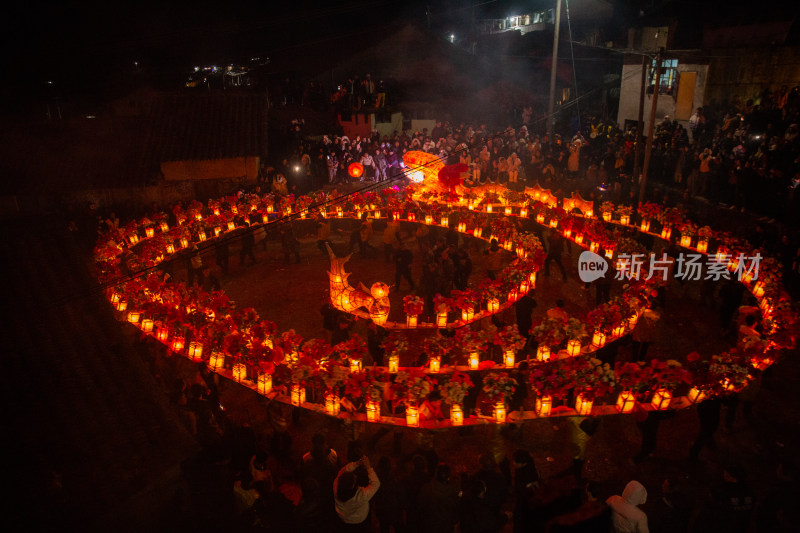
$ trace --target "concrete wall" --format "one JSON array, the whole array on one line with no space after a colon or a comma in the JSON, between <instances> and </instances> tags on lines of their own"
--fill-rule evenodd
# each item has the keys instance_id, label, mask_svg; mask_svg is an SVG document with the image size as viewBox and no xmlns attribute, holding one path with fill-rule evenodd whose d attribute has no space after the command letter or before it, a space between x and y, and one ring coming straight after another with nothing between
<instances>
[{"instance_id":1,"label":"concrete wall","mask_svg":"<svg viewBox=\"0 0 800 533\"><path fill-rule=\"evenodd\" d=\"M631 65L627 64L623 66L619 108L617 120L620 127L624 127L625 121L630 120L636 121L638 117L639 100L641 84L641 64ZM678 73L685 72L696 72L697 76L694 90L693 109L702 106L706 93L706 88L709 69L709 65L685 64L678 61ZM675 108L675 95L659 94L656 113L656 123L660 122L667 114L674 118ZM644 123L644 131L648 132L650 111L652 105L653 94L645 94L643 119ZM688 127L688 121L679 121L683 126Z\"/></svg>"},{"instance_id":2,"label":"concrete wall","mask_svg":"<svg viewBox=\"0 0 800 533\"><path fill-rule=\"evenodd\" d=\"M402 113L391 113L391 122L376 122L376 115L372 114L372 127L377 130L381 137L386 136L390 136L397 132L402 132L403 126L403 117Z\"/></svg>"},{"instance_id":3,"label":"concrete wall","mask_svg":"<svg viewBox=\"0 0 800 533\"><path fill-rule=\"evenodd\" d=\"M761 92L765 89L776 90L785 84L790 90L795 86L800 85L800 47L782 46L778 47L743 49L742 48L713 50L706 93L706 101L726 102L737 98L743 103L749 99L757 101Z\"/></svg>"}]
</instances>

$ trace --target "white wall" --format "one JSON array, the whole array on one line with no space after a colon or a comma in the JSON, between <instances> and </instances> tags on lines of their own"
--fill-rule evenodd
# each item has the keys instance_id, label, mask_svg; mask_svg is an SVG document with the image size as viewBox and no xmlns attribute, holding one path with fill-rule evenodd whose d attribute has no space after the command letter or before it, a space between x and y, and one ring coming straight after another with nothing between
<instances>
[{"instance_id":1,"label":"white wall","mask_svg":"<svg viewBox=\"0 0 800 533\"><path fill-rule=\"evenodd\" d=\"M636 65L624 65L621 78L620 100L617 121L620 127L624 126L626 120L637 120L638 116L639 100L641 84L641 64ZM684 64L679 61L678 66L678 72L697 72L694 95L693 110L703 106L703 102L708 70L708 65ZM660 122L668 114L674 118L675 104L675 99L674 95L660 94L657 102L656 123ZM652 105L652 94L645 94L643 119L645 135L648 130L650 112ZM679 121L683 126L688 127L688 121Z\"/></svg>"}]
</instances>

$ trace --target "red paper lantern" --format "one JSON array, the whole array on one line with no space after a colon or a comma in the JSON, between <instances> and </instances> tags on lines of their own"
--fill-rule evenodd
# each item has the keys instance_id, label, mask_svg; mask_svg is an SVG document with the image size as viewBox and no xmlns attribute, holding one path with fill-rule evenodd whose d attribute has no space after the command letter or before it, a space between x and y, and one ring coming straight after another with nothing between
<instances>
[{"instance_id":1,"label":"red paper lantern","mask_svg":"<svg viewBox=\"0 0 800 533\"><path fill-rule=\"evenodd\" d=\"M362 164L356 162L349 165L348 170L350 176L354 178L358 178L362 176L364 169Z\"/></svg>"}]
</instances>

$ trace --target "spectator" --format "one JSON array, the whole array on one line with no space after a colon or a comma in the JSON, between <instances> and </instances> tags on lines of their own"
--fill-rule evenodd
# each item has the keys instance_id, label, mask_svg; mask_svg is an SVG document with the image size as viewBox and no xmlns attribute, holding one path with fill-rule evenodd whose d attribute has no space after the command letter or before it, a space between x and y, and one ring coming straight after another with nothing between
<instances>
[{"instance_id":1,"label":"spectator","mask_svg":"<svg viewBox=\"0 0 800 533\"><path fill-rule=\"evenodd\" d=\"M344 526L344 531L350 531L367 533L370 529L369 516L370 506L369 502L380 488L379 478L371 466L368 458L364 456L358 461L348 463L340 471L333 484L335 507L338 518ZM369 478L369 484L365 487L359 487L354 472L359 467L365 468Z\"/></svg>"},{"instance_id":2,"label":"spectator","mask_svg":"<svg viewBox=\"0 0 800 533\"><path fill-rule=\"evenodd\" d=\"M403 509L405 505L405 495L402 485L395 479L390 458L383 455L378 462L377 473L381 483L381 487L374 497L373 502L375 513L378 520L381 533L389 533L391 527L397 533L405 532L405 524L403 518Z\"/></svg>"},{"instance_id":3,"label":"spectator","mask_svg":"<svg viewBox=\"0 0 800 533\"><path fill-rule=\"evenodd\" d=\"M633 480L627 484L621 496L615 495L608 498L606 502L612 510L612 520L613 530L617 533L649 533L647 518L646 514L638 507L646 502L647 496L647 492L644 486L637 481Z\"/></svg>"},{"instance_id":4,"label":"spectator","mask_svg":"<svg viewBox=\"0 0 800 533\"><path fill-rule=\"evenodd\" d=\"M436 469L435 477L423 486L419 494L419 510L421 518L419 532L424 533L450 533L454 531L458 515L459 496L457 488L450 481L450 467L445 464L439 464Z\"/></svg>"}]
</instances>

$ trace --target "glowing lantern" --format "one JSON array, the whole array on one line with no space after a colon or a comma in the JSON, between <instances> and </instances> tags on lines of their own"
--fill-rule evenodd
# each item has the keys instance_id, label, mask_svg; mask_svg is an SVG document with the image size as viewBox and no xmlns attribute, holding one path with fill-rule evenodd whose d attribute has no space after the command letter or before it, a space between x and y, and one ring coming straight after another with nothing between
<instances>
[{"instance_id":1,"label":"glowing lantern","mask_svg":"<svg viewBox=\"0 0 800 533\"><path fill-rule=\"evenodd\" d=\"M698 387L693 387L687 395L687 398L690 403L695 404L703 401L706 397L706 393L702 390L697 388Z\"/></svg>"},{"instance_id":2,"label":"glowing lantern","mask_svg":"<svg viewBox=\"0 0 800 533\"><path fill-rule=\"evenodd\" d=\"M398 221L401 217L401 213L400 211L396 211L392 213L392 220Z\"/></svg>"},{"instance_id":3,"label":"glowing lantern","mask_svg":"<svg viewBox=\"0 0 800 533\"><path fill-rule=\"evenodd\" d=\"M190 341L188 349L188 357L193 360L198 361L202 360L203 348L203 344L196 341Z\"/></svg>"},{"instance_id":4,"label":"glowing lantern","mask_svg":"<svg viewBox=\"0 0 800 533\"><path fill-rule=\"evenodd\" d=\"M558 220L554 218L549 221L549 226L552 228L557 228L558 226Z\"/></svg>"},{"instance_id":5,"label":"glowing lantern","mask_svg":"<svg viewBox=\"0 0 800 533\"><path fill-rule=\"evenodd\" d=\"M466 233L466 223L464 222L459 222L457 225L457 231L464 233Z\"/></svg>"},{"instance_id":6,"label":"glowing lantern","mask_svg":"<svg viewBox=\"0 0 800 533\"><path fill-rule=\"evenodd\" d=\"M529 290L529 282L528 280L524 280L520 282L519 292L522 294L527 293Z\"/></svg>"},{"instance_id":7,"label":"glowing lantern","mask_svg":"<svg viewBox=\"0 0 800 533\"><path fill-rule=\"evenodd\" d=\"M522 259L526 258L528 254L526 250L521 246L517 246L516 251L517 256Z\"/></svg>"},{"instance_id":8,"label":"glowing lantern","mask_svg":"<svg viewBox=\"0 0 800 533\"><path fill-rule=\"evenodd\" d=\"M584 236L583 234L576 234L575 239L574 239L577 244L582 244Z\"/></svg>"},{"instance_id":9,"label":"glowing lantern","mask_svg":"<svg viewBox=\"0 0 800 533\"><path fill-rule=\"evenodd\" d=\"M144 333L148 333L152 332L154 324L153 320L148 318L142 320L141 324L141 328Z\"/></svg>"},{"instance_id":10,"label":"glowing lantern","mask_svg":"<svg viewBox=\"0 0 800 533\"><path fill-rule=\"evenodd\" d=\"M245 379L246 379L247 373L246 365L241 363L233 365L232 370L233 377L236 382L240 382Z\"/></svg>"},{"instance_id":11,"label":"glowing lantern","mask_svg":"<svg viewBox=\"0 0 800 533\"><path fill-rule=\"evenodd\" d=\"M631 391L622 391L619 395L616 404L616 409L621 413L631 413L635 405L635 397Z\"/></svg>"},{"instance_id":12,"label":"glowing lantern","mask_svg":"<svg viewBox=\"0 0 800 533\"><path fill-rule=\"evenodd\" d=\"M339 396L331 393L325 397L325 409L327 414L334 416L338 416L340 409L340 400Z\"/></svg>"},{"instance_id":13,"label":"glowing lantern","mask_svg":"<svg viewBox=\"0 0 800 533\"><path fill-rule=\"evenodd\" d=\"M662 239L666 240L670 240L671 236L671 228L665 225L662 229L661 235Z\"/></svg>"},{"instance_id":14,"label":"glowing lantern","mask_svg":"<svg viewBox=\"0 0 800 533\"><path fill-rule=\"evenodd\" d=\"M473 231L473 233L474 237L479 238L481 237L482 233L482 228L480 227L476 227Z\"/></svg>"},{"instance_id":15,"label":"glowing lantern","mask_svg":"<svg viewBox=\"0 0 800 533\"><path fill-rule=\"evenodd\" d=\"M257 387L259 394L266 395L272 391L272 374L264 373L259 376L257 382Z\"/></svg>"},{"instance_id":16,"label":"glowing lantern","mask_svg":"<svg viewBox=\"0 0 800 533\"><path fill-rule=\"evenodd\" d=\"M205 232L204 231L200 231L199 233L198 231L198 239L202 242L206 241L207 240L207 236Z\"/></svg>"},{"instance_id":17,"label":"glowing lantern","mask_svg":"<svg viewBox=\"0 0 800 533\"><path fill-rule=\"evenodd\" d=\"M410 330L417 327L418 317L417 315L407 315L407 326Z\"/></svg>"},{"instance_id":18,"label":"glowing lantern","mask_svg":"<svg viewBox=\"0 0 800 533\"><path fill-rule=\"evenodd\" d=\"M707 253L708 247L708 241L706 240L700 240L699 242L698 240L697 248L698 252L703 253Z\"/></svg>"},{"instance_id":19,"label":"glowing lantern","mask_svg":"<svg viewBox=\"0 0 800 533\"><path fill-rule=\"evenodd\" d=\"M139 238L137 234L133 233L129 236L129 238L130 244L133 245L137 244L139 242Z\"/></svg>"},{"instance_id":20,"label":"glowing lantern","mask_svg":"<svg viewBox=\"0 0 800 533\"><path fill-rule=\"evenodd\" d=\"M291 393L291 401L292 405L299 406L306 402L306 392L305 387L301 387L300 384L292 384Z\"/></svg>"},{"instance_id":21,"label":"glowing lantern","mask_svg":"<svg viewBox=\"0 0 800 533\"><path fill-rule=\"evenodd\" d=\"M618 325L613 328L612 335L616 337L622 337L625 333L625 327L624 323Z\"/></svg>"},{"instance_id":22,"label":"glowing lantern","mask_svg":"<svg viewBox=\"0 0 800 533\"><path fill-rule=\"evenodd\" d=\"M157 328L156 334L156 338L161 342L166 343L170 336L170 329L167 325L162 325Z\"/></svg>"},{"instance_id":23,"label":"glowing lantern","mask_svg":"<svg viewBox=\"0 0 800 533\"><path fill-rule=\"evenodd\" d=\"M274 211L274 206L272 205L268 205L267 208L267 212L268 214L272 214Z\"/></svg>"},{"instance_id":24,"label":"glowing lantern","mask_svg":"<svg viewBox=\"0 0 800 533\"><path fill-rule=\"evenodd\" d=\"M408 405L406 408L406 422L408 427L419 427L419 410L417 406L413 405Z\"/></svg>"},{"instance_id":25,"label":"glowing lantern","mask_svg":"<svg viewBox=\"0 0 800 533\"><path fill-rule=\"evenodd\" d=\"M614 250L613 246L608 248L606 248L604 253L606 258L611 259L613 258Z\"/></svg>"},{"instance_id":26,"label":"glowing lantern","mask_svg":"<svg viewBox=\"0 0 800 533\"><path fill-rule=\"evenodd\" d=\"M496 298L491 298L487 300L487 308L490 313L494 313L498 311L499 309L499 300Z\"/></svg>"},{"instance_id":27,"label":"glowing lantern","mask_svg":"<svg viewBox=\"0 0 800 533\"><path fill-rule=\"evenodd\" d=\"M513 247L513 242L509 240L504 241L504 242L502 247L507 251L511 251Z\"/></svg>"},{"instance_id":28,"label":"glowing lantern","mask_svg":"<svg viewBox=\"0 0 800 533\"><path fill-rule=\"evenodd\" d=\"M537 349L536 357L537 361L547 361L551 358L550 348L549 346L539 345Z\"/></svg>"},{"instance_id":29,"label":"glowing lantern","mask_svg":"<svg viewBox=\"0 0 800 533\"><path fill-rule=\"evenodd\" d=\"M181 237L180 240L180 244L182 248L186 248L189 246L189 242L187 238L185 237Z\"/></svg>"},{"instance_id":30,"label":"glowing lantern","mask_svg":"<svg viewBox=\"0 0 800 533\"><path fill-rule=\"evenodd\" d=\"M528 216L528 212L527 208L522 208L520 212L520 217L526 217Z\"/></svg>"},{"instance_id":31,"label":"glowing lantern","mask_svg":"<svg viewBox=\"0 0 800 533\"><path fill-rule=\"evenodd\" d=\"M121 298L121 294L115 291L114 290L111 294L110 298L110 302L116 307L119 302Z\"/></svg>"},{"instance_id":32,"label":"glowing lantern","mask_svg":"<svg viewBox=\"0 0 800 533\"><path fill-rule=\"evenodd\" d=\"M376 325L381 326L387 322L389 313L389 308L388 308L375 301L370 308L370 316L373 321Z\"/></svg>"},{"instance_id":33,"label":"glowing lantern","mask_svg":"<svg viewBox=\"0 0 800 533\"><path fill-rule=\"evenodd\" d=\"M515 367L515 354L514 350L506 350L504 353L504 361L505 367L510 369Z\"/></svg>"},{"instance_id":34,"label":"glowing lantern","mask_svg":"<svg viewBox=\"0 0 800 533\"><path fill-rule=\"evenodd\" d=\"M590 251L596 254L599 249L599 243L592 241L590 244Z\"/></svg>"},{"instance_id":35,"label":"glowing lantern","mask_svg":"<svg viewBox=\"0 0 800 533\"><path fill-rule=\"evenodd\" d=\"M651 406L656 410L664 410L668 409L672 398L672 392L666 389L658 389L654 395L651 402Z\"/></svg>"},{"instance_id":36,"label":"glowing lantern","mask_svg":"<svg viewBox=\"0 0 800 533\"><path fill-rule=\"evenodd\" d=\"M447 325L447 313L448 312L444 311L443 312L439 312L437 315L437 327L440 328L445 328Z\"/></svg>"},{"instance_id":37,"label":"glowing lantern","mask_svg":"<svg viewBox=\"0 0 800 533\"><path fill-rule=\"evenodd\" d=\"M441 217L441 226L443 226L445 227L449 225L449 218L447 217Z\"/></svg>"},{"instance_id":38,"label":"glowing lantern","mask_svg":"<svg viewBox=\"0 0 800 533\"><path fill-rule=\"evenodd\" d=\"M377 422L380 417L380 406L379 402L372 400L367 400L366 405L366 410L367 420L370 422Z\"/></svg>"},{"instance_id":39,"label":"glowing lantern","mask_svg":"<svg viewBox=\"0 0 800 533\"><path fill-rule=\"evenodd\" d=\"M133 324L135 324L139 322L141 314L139 311L129 311L127 315L127 321Z\"/></svg>"},{"instance_id":40,"label":"glowing lantern","mask_svg":"<svg viewBox=\"0 0 800 533\"><path fill-rule=\"evenodd\" d=\"M598 348L600 348L604 346L606 342L606 336L604 332L598 330L594 332L592 340L592 344Z\"/></svg>"},{"instance_id":41,"label":"glowing lantern","mask_svg":"<svg viewBox=\"0 0 800 533\"><path fill-rule=\"evenodd\" d=\"M507 412L506 407L504 402L498 402L494 405L493 412L494 419L496 423L505 423L507 418Z\"/></svg>"},{"instance_id":42,"label":"glowing lantern","mask_svg":"<svg viewBox=\"0 0 800 533\"><path fill-rule=\"evenodd\" d=\"M552 407L552 397L549 395L545 395L537 398L535 406L535 411L537 416L542 417L547 417L550 415Z\"/></svg>"},{"instance_id":43,"label":"glowing lantern","mask_svg":"<svg viewBox=\"0 0 800 533\"><path fill-rule=\"evenodd\" d=\"M150 238L154 236L154 228L152 227L148 227L145 229L146 237Z\"/></svg>"},{"instance_id":44,"label":"glowing lantern","mask_svg":"<svg viewBox=\"0 0 800 533\"><path fill-rule=\"evenodd\" d=\"M127 301L123 299L120 299L117 305L117 310L121 312L124 312L127 308Z\"/></svg>"},{"instance_id":45,"label":"glowing lantern","mask_svg":"<svg viewBox=\"0 0 800 533\"><path fill-rule=\"evenodd\" d=\"M576 398L575 409L579 416L590 416L593 405L593 400L587 398L582 395L584 394L578 394Z\"/></svg>"},{"instance_id":46,"label":"glowing lantern","mask_svg":"<svg viewBox=\"0 0 800 533\"><path fill-rule=\"evenodd\" d=\"M769 367L773 363L773 359L766 356L762 358L753 357L750 361L753 367L759 370L764 370Z\"/></svg>"},{"instance_id":47,"label":"glowing lantern","mask_svg":"<svg viewBox=\"0 0 800 533\"><path fill-rule=\"evenodd\" d=\"M512 289L509 291L508 300L511 301L516 301L518 298L518 290L516 289Z\"/></svg>"},{"instance_id":48,"label":"glowing lantern","mask_svg":"<svg viewBox=\"0 0 800 533\"><path fill-rule=\"evenodd\" d=\"M470 370L478 370L479 364L479 360L480 360L478 352L471 352L468 359L468 363Z\"/></svg>"},{"instance_id":49,"label":"glowing lantern","mask_svg":"<svg viewBox=\"0 0 800 533\"><path fill-rule=\"evenodd\" d=\"M429 358L429 368L431 373L437 373L440 371L441 363L441 357L439 356L434 356Z\"/></svg>"},{"instance_id":50,"label":"glowing lantern","mask_svg":"<svg viewBox=\"0 0 800 533\"><path fill-rule=\"evenodd\" d=\"M215 237L217 237L221 234L222 230L221 227L218 226L214 228L214 233Z\"/></svg>"},{"instance_id":51,"label":"glowing lantern","mask_svg":"<svg viewBox=\"0 0 800 533\"><path fill-rule=\"evenodd\" d=\"M691 246L692 238L690 235L682 235L680 239L680 245L685 247L689 247Z\"/></svg>"},{"instance_id":52,"label":"glowing lantern","mask_svg":"<svg viewBox=\"0 0 800 533\"><path fill-rule=\"evenodd\" d=\"M267 213L263 213L265 214L262 214L262 223L267 224L269 221L269 217ZM324 218L324 212L320 212L323 216Z\"/></svg>"},{"instance_id":53,"label":"glowing lantern","mask_svg":"<svg viewBox=\"0 0 800 533\"><path fill-rule=\"evenodd\" d=\"M173 340L171 346L172 351L178 353L183 351L185 345L185 341L183 337L176 336Z\"/></svg>"},{"instance_id":54,"label":"glowing lantern","mask_svg":"<svg viewBox=\"0 0 800 533\"><path fill-rule=\"evenodd\" d=\"M170 243L166 245L166 253L169 254L174 254L175 252L175 248L173 244L171 243Z\"/></svg>"},{"instance_id":55,"label":"glowing lantern","mask_svg":"<svg viewBox=\"0 0 800 533\"><path fill-rule=\"evenodd\" d=\"M408 215L408 221L414 222L415 220L415 213L411 212L409 212Z\"/></svg>"},{"instance_id":56,"label":"glowing lantern","mask_svg":"<svg viewBox=\"0 0 800 533\"><path fill-rule=\"evenodd\" d=\"M486 208L486 212L488 213L492 213L493 209L492 205L491 204L487 204Z\"/></svg>"},{"instance_id":57,"label":"glowing lantern","mask_svg":"<svg viewBox=\"0 0 800 533\"><path fill-rule=\"evenodd\" d=\"M433 219L432 215L426 215L424 220L426 225L432 225L433 223Z\"/></svg>"},{"instance_id":58,"label":"glowing lantern","mask_svg":"<svg viewBox=\"0 0 800 533\"><path fill-rule=\"evenodd\" d=\"M392 373L397 373L399 369L399 357L395 355L389 357L389 372Z\"/></svg>"},{"instance_id":59,"label":"glowing lantern","mask_svg":"<svg viewBox=\"0 0 800 533\"><path fill-rule=\"evenodd\" d=\"M627 324L629 329L634 329L638 320L638 315L635 314L633 315L627 319Z\"/></svg>"},{"instance_id":60,"label":"glowing lantern","mask_svg":"<svg viewBox=\"0 0 800 533\"><path fill-rule=\"evenodd\" d=\"M536 222L540 224L544 224L545 220L545 216L543 213L539 213L536 217Z\"/></svg>"},{"instance_id":61,"label":"glowing lantern","mask_svg":"<svg viewBox=\"0 0 800 533\"><path fill-rule=\"evenodd\" d=\"M209 359L209 367L213 370L218 370L223 368L224 366L225 357L224 353L217 351L213 351Z\"/></svg>"},{"instance_id":62,"label":"glowing lantern","mask_svg":"<svg viewBox=\"0 0 800 533\"><path fill-rule=\"evenodd\" d=\"M650 226L650 220L648 219L643 219L640 225L640 230L643 232L649 232Z\"/></svg>"},{"instance_id":63,"label":"glowing lantern","mask_svg":"<svg viewBox=\"0 0 800 533\"><path fill-rule=\"evenodd\" d=\"M374 299L381 299L388 296L389 292L389 287L385 283L379 282L375 282L370 288L370 292Z\"/></svg>"},{"instance_id":64,"label":"glowing lantern","mask_svg":"<svg viewBox=\"0 0 800 533\"><path fill-rule=\"evenodd\" d=\"M195 215L195 218L198 222L202 220L202 214L199 212L198 211Z\"/></svg>"},{"instance_id":65,"label":"glowing lantern","mask_svg":"<svg viewBox=\"0 0 800 533\"><path fill-rule=\"evenodd\" d=\"M580 354L581 350L581 344L580 340L576 339L570 339L567 344L567 351L568 355L572 356L576 356Z\"/></svg>"},{"instance_id":66,"label":"glowing lantern","mask_svg":"<svg viewBox=\"0 0 800 533\"><path fill-rule=\"evenodd\" d=\"M450 418L452 426L462 426L464 417L463 412L461 405L457 404L453 404L450 408Z\"/></svg>"},{"instance_id":67,"label":"glowing lantern","mask_svg":"<svg viewBox=\"0 0 800 533\"><path fill-rule=\"evenodd\" d=\"M603 212L602 215L603 220L606 222L611 222L612 217L612 213L610 212Z\"/></svg>"},{"instance_id":68,"label":"glowing lantern","mask_svg":"<svg viewBox=\"0 0 800 533\"><path fill-rule=\"evenodd\" d=\"M568 228L567 228L563 230L564 237L567 238L571 238L572 230Z\"/></svg>"},{"instance_id":69,"label":"glowing lantern","mask_svg":"<svg viewBox=\"0 0 800 533\"><path fill-rule=\"evenodd\" d=\"M753 294L758 298L760 298L764 296L765 290L762 281L758 281L755 285Z\"/></svg>"},{"instance_id":70,"label":"glowing lantern","mask_svg":"<svg viewBox=\"0 0 800 533\"><path fill-rule=\"evenodd\" d=\"M349 164L348 171L349 175L354 178L359 178L363 175L364 169L362 164L357 162Z\"/></svg>"},{"instance_id":71,"label":"glowing lantern","mask_svg":"<svg viewBox=\"0 0 800 533\"><path fill-rule=\"evenodd\" d=\"M214 215L219 216L220 214L220 209L217 207L216 206L213 210Z\"/></svg>"},{"instance_id":72,"label":"glowing lantern","mask_svg":"<svg viewBox=\"0 0 800 533\"><path fill-rule=\"evenodd\" d=\"M168 232L169 228L168 224L166 222L162 221L161 223L160 221L160 228L163 233L164 233Z\"/></svg>"},{"instance_id":73,"label":"glowing lantern","mask_svg":"<svg viewBox=\"0 0 800 533\"><path fill-rule=\"evenodd\" d=\"M471 309L462 309L462 321L465 322L469 322L473 320L474 320L474 309L469 308Z\"/></svg>"},{"instance_id":74,"label":"glowing lantern","mask_svg":"<svg viewBox=\"0 0 800 533\"><path fill-rule=\"evenodd\" d=\"M620 224L625 225L629 225L630 220L630 216L628 215L621 215L620 218Z\"/></svg>"},{"instance_id":75,"label":"glowing lantern","mask_svg":"<svg viewBox=\"0 0 800 533\"><path fill-rule=\"evenodd\" d=\"M229 221L227 224L227 230L230 231L234 230L236 227L234 222L233 221Z\"/></svg>"},{"instance_id":76,"label":"glowing lantern","mask_svg":"<svg viewBox=\"0 0 800 533\"><path fill-rule=\"evenodd\" d=\"M362 367L362 360L358 359L351 359L350 362L350 373L357 373L361 371Z\"/></svg>"}]
</instances>

